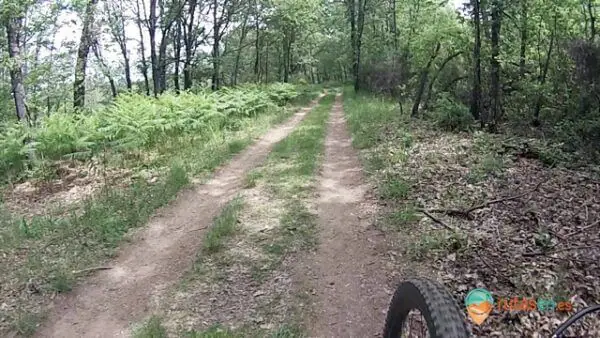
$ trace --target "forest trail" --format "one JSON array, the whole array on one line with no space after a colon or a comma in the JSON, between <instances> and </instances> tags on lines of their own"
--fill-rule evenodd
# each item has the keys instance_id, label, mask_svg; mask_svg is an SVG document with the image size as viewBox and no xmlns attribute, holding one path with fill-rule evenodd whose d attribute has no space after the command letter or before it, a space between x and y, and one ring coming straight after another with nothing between
<instances>
[{"instance_id":1,"label":"forest trail","mask_svg":"<svg viewBox=\"0 0 600 338\"><path fill-rule=\"evenodd\" d=\"M157 297L181 277L184 272L192 265L206 229L223 206L241 189L243 178L247 172L264 161L273 145L285 138L297 127L309 111L313 109L324 93L307 107L299 110L291 119L271 130L258 141L233 159L226 165L216 172L212 179L205 183L182 193L175 202L159 212L136 237L131 244L124 247L114 262L110 263L111 269L97 273L87 281L65 296L59 296L47 321L37 332L38 337L110 337L129 336L130 324L140 320L154 308Z\"/></svg>"},{"instance_id":2,"label":"forest trail","mask_svg":"<svg viewBox=\"0 0 600 338\"><path fill-rule=\"evenodd\" d=\"M300 269L306 269L303 273L310 278L316 292L314 313L308 325L312 337L371 337L380 335L382 330L390 294L387 283L388 277L383 266L385 250L383 234L372 226L376 210L376 202L371 196L370 190L363 177L361 164L353 147L344 116L341 95L338 94L330 117L325 145L325 158L319 178L318 198L319 234L319 245L314 255L309 255Z\"/></svg>"}]
</instances>

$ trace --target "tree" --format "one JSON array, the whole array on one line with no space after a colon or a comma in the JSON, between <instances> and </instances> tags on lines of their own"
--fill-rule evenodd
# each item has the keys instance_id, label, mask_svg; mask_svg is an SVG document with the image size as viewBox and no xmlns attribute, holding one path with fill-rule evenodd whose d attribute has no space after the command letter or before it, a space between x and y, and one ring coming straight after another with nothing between
<instances>
[{"instance_id":1,"label":"tree","mask_svg":"<svg viewBox=\"0 0 600 338\"><path fill-rule=\"evenodd\" d=\"M83 26L77 56L75 71L73 102L75 108L83 108L85 103L85 88L86 70L88 59L89 50L95 40L94 33L94 21L96 6L98 0L90 0L87 4L83 21Z\"/></svg>"},{"instance_id":2,"label":"tree","mask_svg":"<svg viewBox=\"0 0 600 338\"><path fill-rule=\"evenodd\" d=\"M110 33L117 44L123 58L123 63L126 85L128 90L132 89L131 71L129 54L127 46L127 39L125 28L127 21L125 15L125 7L123 4L123 0L110 0L105 3L105 11Z\"/></svg>"},{"instance_id":3,"label":"tree","mask_svg":"<svg viewBox=\"0 0 600 338\"><path fill-rule=\"evenodd\" d=\"M8 46L8 52L10 60L11 91L15 105L15 109L17 117L20 121L24 121L28 119L28 115L26 101L26 94L24 85L24 81L21 57L22 59L20 43L26 7L19 4L12 4L3 9L2 18L6 30Z\"/></svg>"}]
</instances>

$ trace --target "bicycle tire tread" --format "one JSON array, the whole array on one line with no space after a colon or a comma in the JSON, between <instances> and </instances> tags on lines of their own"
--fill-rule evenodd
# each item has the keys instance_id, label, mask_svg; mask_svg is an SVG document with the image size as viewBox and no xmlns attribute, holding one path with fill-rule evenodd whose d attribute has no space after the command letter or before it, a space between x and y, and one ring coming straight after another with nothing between
<instances>
[{"instance_id":1,"label":"bicycle tire tread","mask_svg":"<svg viewBox=\"0 0 600 338\"><path fill-rule=\"evenodd\" d=\"M440 285L430 280L423 278L414 278L400 284L396 290L393 297L389 308L384 331L384 337L394 337L397 333L410 310L416 309L420 311L427 321L430 337L449 338L456 338L469 337L468 331L461 313L453 299L445 289Z\"/></svg>"}]
</instances>

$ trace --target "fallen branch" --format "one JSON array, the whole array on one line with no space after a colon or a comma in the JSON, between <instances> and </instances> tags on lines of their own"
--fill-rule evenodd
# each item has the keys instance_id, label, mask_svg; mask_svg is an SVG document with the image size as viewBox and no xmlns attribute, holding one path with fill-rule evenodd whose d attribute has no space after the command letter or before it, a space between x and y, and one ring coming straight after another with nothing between
<instances>
[{"instance_id":1,"label":"fallen branch","mask_svg":"<svg viewBox=\"0 0 600 338\"><path fill-rule=\"evenodd\" d=\"M429 212L426 210L422 209L418 209L417 211L423 213L436 223L453 232L456 232L456 229L453 228L434 216Z\"/></svg>"},{"instance_id":2,"label":"fallen branch","mask_svg":"<svg viewBox=\"0 0 600 338\"><path fill-rule=\"evenodd\" d=\"M74 274L79 274L93 272L103 270L109 270L113 268L111 267L104 266L100 266L98 267L94 267L81 270L76 270L71 272Z\"/></svg>"},{"instance_id":3,"label":"fallen branch","mask_svg":"<svg viewBox=\"0 0 600 338\"><path fill-rule=\"evenodd\" d=\"M556 250L540 251L536 252L524 253L521 255L524 257L533 257L537 256L550 254L564 252L574 250L579 250L592 248L596 248L599 246L597 245L587 245L585 246L581 246L564 248Z\"/></svg>"},{"instance_id":4,"label":"fallen branch","mask_svg":"<svg viewBox=\"0 0 600 338\"><path fill-rule=\"evenodd\" d=\"M426 211L432 213L442 213L451 216L457 216L471 219L471 213L476 210L485 208L493 204L509 201L521 198L530 194L538 190L541 185L544 181L541 181L532 189L520 194L488 201L482 204L474 206L470 208L465 210L455 209L431 209ZM418 211L422 212L427 210L420 209Z\"/></svg>"},{"instance_id":5,"label":"fallen branch","mask_svg":"<svg viewBox=\"0 0 600 338\"><path fill-rule=\"evenodd\" d=\"M583 232L586 230L596 226L600 224L600 219L591 224L580 229L572 232L564 236L564 237L568 238Z\"/></svg>"}]
</instances>

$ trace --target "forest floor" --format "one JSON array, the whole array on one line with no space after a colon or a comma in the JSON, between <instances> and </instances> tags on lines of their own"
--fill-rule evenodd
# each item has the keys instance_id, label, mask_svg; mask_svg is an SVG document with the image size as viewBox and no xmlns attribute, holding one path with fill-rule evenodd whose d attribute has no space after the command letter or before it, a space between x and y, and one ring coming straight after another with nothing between
<instances>
[{"instance_id":1,"label":"forest floor","mask_svg":"<svg viewBox=\"0 0 600 338\"><path fill-rule=\"evenodd\" d=\"M400 114L395 104L378 98L333 91L293 115L288 121L269 130L260 139L219 168L210 179L180 193L172 203L156 212L145 227L131 232L112 259L69 292L55 294L54 307L41 326L28 331L42 337L305 337L380 337L389 300L398 282L413 275L426 276L444 284L462 309L467 291L483 286L497 296L547 298L570 301L577 309L600 302L600 203L600 181L591 169L572 171L557 166L549 167L525 154L515 139L481 133L448 133ZM548 336L568 314L557 312L501 313L495 310L484 325L471 327L475 336ZM590 318L575 328L578 336L596 336L599 323Z\"/></svg>"}]
</instances>

